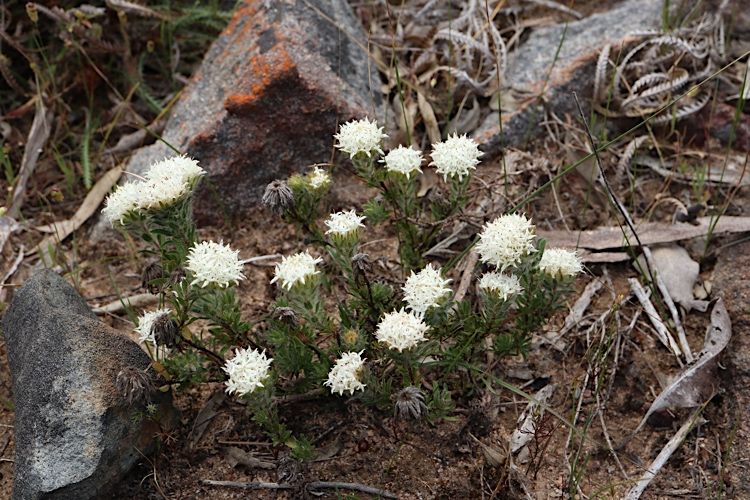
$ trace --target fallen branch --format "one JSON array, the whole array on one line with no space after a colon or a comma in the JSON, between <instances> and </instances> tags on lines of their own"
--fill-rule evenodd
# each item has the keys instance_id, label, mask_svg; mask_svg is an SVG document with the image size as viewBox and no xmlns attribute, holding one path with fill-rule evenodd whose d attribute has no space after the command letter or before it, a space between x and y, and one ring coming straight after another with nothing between
<instances>
[{"instance_id":1,"label":"fallen branch","mask_svg":"<svg viewBox=\"0 0 750 500\"><path fill-rule=\"evenodd\" d=\"M159 296L148 293L141 293L143 294L138 294L113 301L103 306L98 307L91 309L95 314L100 315L118 313L123 311L128 307L142 307L157 303L159 299Z\"/></svg>"},{"instance_id":2,"label":"fallen branch","mask_svg":"<svg viewBox=\"0 0 750 500\"><path fill-rule=\"evenodd\" d=\"M672 455L679 447L694 427L699 421L704 407L702 406L693 412L689 418L667 444L646 470L635 485L628 493L624 500L638 500L651 481L655 477Z\"/></svg>"},{"instance_id":3,"label":"fallen branch","mask_svg":"<svg viewBox=\"0 0 750 500\"><path fill-rule=\"evenodd\" d=\"M398 499L396 495L384 490L356 483L340 482L328 482L317 481L306 484L306 490L331 489L345 489L355 491L389 499Z\"/></svg>"},{"instance_id":4,"label":"fallen branch","mask_svg":"<svg viewBox=\"0 0 750 500\"><path fill-rule=\"evenodd\" d=\"M206 485L228 487L249 490L260 490L264 489L277 490L285 490L294 489L293 485L286 483L260 482L245 482L223 481L203 479L201 483Z\"/></svg>"}]
</instances>

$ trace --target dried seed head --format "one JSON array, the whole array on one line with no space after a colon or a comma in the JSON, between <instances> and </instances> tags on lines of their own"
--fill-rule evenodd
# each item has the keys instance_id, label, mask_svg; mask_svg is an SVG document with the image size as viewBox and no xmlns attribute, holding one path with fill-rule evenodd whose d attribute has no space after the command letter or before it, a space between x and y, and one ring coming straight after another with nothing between
<instances>
[{"instance_id":1,"label":"dried seed head","mask_svg":"<svg viewBox=\"0 0 750 500\"><path fill-rule=\"evenodd\" d=\"M362 272L371 272L371 263L369 255L365 253L358 253L353 256L351 260L353 268L354 268Z\"/></svg>"},{"instance_id":2,"label":"dried seed head","mask_svg":"<svg viewBox=\"0 0 750 500\"><path fill-rule=\"evenodd\" d=\"M288 208L292 207L294 204L294 193L284 180L275 180L268 184L263 195L262 200L263 205L277 213L282 213Z\"/></svg>"},{"instance_id":3,"label":"dried seed head","mask_svg":"<svg viewBox=\"0 0 750 500\"><path fill-rule=\"evenodd\" d=\"M181 282L186 276L186 272L184 268L180 267L177 267L172 273L170 277L170 285L175 285Z\"/></svg>"},{"instance_id":4,"label":"dried seed head","mask_svg":"<svg viewBox=\"0 0 750 500\"><path fill-rule=\"evenodd\" d=\"M163 315L156 318L152 327L153 334L157 345L163 345L170 348L175 346L178 342L180 338L179 326L176 321L170 318L169 315Z\"/></svg>"},{"instance_id":5,"label":"dried seed head","mask_svg":"<svg viewBox=\"0 0 750 500\"><path fill-rule=\"evenodd\" d=\"M365 253L357 253L352 257L351 261L353 273L353 276L355 283L359 283L362 278L364 278L367 273L371 272L372 266L369 255Z\"/></svg>"},{"instance_id":6,"label":"dried seed head","mask_svg":"<svg viewBox=\"0 0 750 500\"><path fill-rule=\"evenodd\" d=\"M164 271L159 262L151 262L144 270L142 274L142 287L148 290L149 293L156 294L160 292L162 288L161 284L157 283L152 283L152 281L160 279L164 277Z\"/></svg>"},{"instance_id":7,"label":"dried seed head","mask_svg":"<svg viewBox=\"0 0 750 500\"><path fill-rule=\"evenodd\" d=\"M296 313L292 308L288 307L276 307L273 312L273 317L278 320L284 323L291 325L297 325L298 319Z\"/></svg>"},{"instance_id":8,"label":"dried seed head","mask_svg":"<svg viewBox=\"0 0 750 500\"><path fill-rule=\"evenodd\" d=\"M416 419L421 418L422 414L427 411L424 395L421 390L413 386L407 386L398 392L395 396L394 412L397 417L404 418L410 417Z\"/></svg>"},{"instance_id":9,"label":"dried seed head","mask_svg":"<svg viewBox=\"0 0 750 500\"><path fill-rule=\"evenodd\" d=\"M146 404L150 403L150 396L154 389L153 381L150 375L146 370L142 370L135 367L129 366L124 368L117 374L115 386L117 390L125 399L129 405L139 402Z\"/></svg>"}]
</instances>

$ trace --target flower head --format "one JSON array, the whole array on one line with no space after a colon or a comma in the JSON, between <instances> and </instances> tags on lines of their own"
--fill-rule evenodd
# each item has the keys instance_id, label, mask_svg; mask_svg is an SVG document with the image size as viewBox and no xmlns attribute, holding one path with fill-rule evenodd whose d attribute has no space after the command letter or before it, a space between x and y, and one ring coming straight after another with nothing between
<instances>
[{"instance_id":1,"label":"flower head","mask_svg":"<svg viewBox=\"0 0 750 500\"><path fill-rule=\"evenodd\" d=\"M127 215L139 209L141 189L138 182L128 182L121 185L105 199L105 206L102 213L107 220L112 224L116 222L122 224Z\"/></svg>"},{"instance_id":2,"label":"flower head","mask_svg":"<svg viewBox=\"0 0 750 500\"><path fill-rule=\"evenodd\" d=\"M251 393L256 389L264 386L263 383L269 376L269 369L273 358L266 358L265 351L261 352L257 350L248 348L244 349L240 348L235 350L235 356L226 362L223 370L228 374L229 378L226 382L227 387L226 392L230 394L234 393L242 396L246 394Z\"/></svg>"},{"instance_id":3,"label":"flower head","mask_svg":"<svg viewBox=\"0 0 750 500\"><path fill-rule=\"evenodd\" d=\"M376 121L371 121L367 118L360 120L354 120L341 125L338 133L333 136L338 141L336 147L353 157L359 153L363 153L370 157L373 152L382 154L381 142L387 135L383 133L383 128L378 126Z\"/></svg>"},{"instance_id":4,"label":"flower head","mask_svg":"<svg viewBox=\"0 0 750 500\"><path fill-rule=\"evenodd\" d=\"M389 348L398 350L399 352L414 347L420 342L426 340L425 334L430 327L424 323L422 319L413 312L407 312L403 308L399 311L395 311L385 314L378 326L375 335L378 341L385 343Z\"/></svg>"},{"instance_id":5,"label":"flower head","mask_svg":"<svg viewBox=\"0 0 750 500\"><path fill-rule=\"evenodd\" d=\"M437 173L442 174L446 180L449 177L456 177L460 180L465 176L469 175L470 170L475 169L479 162L478 158L484 154L479 150L477 143L465 135L461 136L455 134L444 141L433 145L433 150L431 156L433 160L431 164L435 166Z\"/></svg>"},{"instance_id":6,"label":"flower head","mask_svg":"<svg viewBox=\"0 0 750 500\"><path fill-rule=\"evenodd\" d=\"M534 227L524 215L510 214L501 216L485 226L480 236L480 240L475 247L483 262L493 265L502 270L512 265L518 264L523 256L535 251L534 242Z\"/></svg>"},{"instance_id":7,"label":"flower head","mask_svg":"<svg viewBox=\"0 0 750 500\"><path fill-rule=\"evenodd\" d=\"M407 303L409 309L420 315L425 313L429 308L437 305L441 299L447 296L452 292L451 288L446 285L452 280L443 278L440 269L433 268L431 263L416 274L412 271L411 275L406 281L403 287L404 299Z\"/></svg>"},{"instance_id":8,"label":"flower head","mask_svg":"<svg viewBox=\"0 0 750 500\"><path fill-rule=\"evenodd\" d=\"M135 330L139 335L139 341L142 343L148 342L153 345L157 345L156 334L156 326L165 320L168 320L171 312L169 308L164 308L153 311L145 312L138 320L138 324Z\"/></svg>"},{"instance_id":9,"label":"flower head","mask_svg":"<svg viewBox=\"0 0 750 500\"><path fill-rule=\"evenodd\" d=\"M496 272L488 272L481 277L479 284L479 288L487 293L495 295L505 301L514 295L521 293L523 289L517 276L503 274Z\"/></svg>"},{"instance_id":10,"label":"flower head","mask_svg":"<svg viewBox=\"0 0 750 500\"><path fill-rule=\"evenodd\" d=\"M422 173L420 167L423 160L421 151L416 150L411 147L407 147L401 146L389 152L380 163L384 163L387 170L392 172L396 172L404 175L408 178L416 172Z\"/></svg>"},{"instance_id":11,"label":"flower head","mask_svg":"<svg viewBox=\"0 0 750 500\"><path fill-rule=\"evenodd\" d=\"M331 182L331 178L327 171L321 168L316 166L307 174L308 182L311 187L316 190L321 189L328 186Z\"/></svg>"},{"instance_id":12,"label":"flower head","mask_svg":"<svg viewBox=\"0 0 750 500\"><path fill-rule=\"evenodd\" d=\"M108 196L102 213L111 223L118 222L122 224L128 214L137 211L163 208L174 204L178 201L185 198L194 189L197 182L205 173L196 160L183 156L170 157L151 164L142 181L131 181L124 184Z\"/></svg>"},{"instance_id":13,"label":"flower head","mask_svg":"<svg viewBox=\"0 0 750 500\"><path fill-rule=\"evenodd\" d=\"M239 259L239 252L223 244L223 242L204 241L193 246L189 251L186 268L194 276L191 285L198 284L202 287L213 285L223 288L227 287L231 284L236 284L243 279L242 268L243 264Z\"/></svg>"},{"instance_id":14,"label":"flower head","mask_svg":"<svg viewBox=\"0 0 750 500\"><path fill-rule=\"evenodd\" d=\"M309 277L320 274L315 265L324 261L320 258L314 258L306 251L290 256L285 256L280 263L276 265L274 278L271 281L271 283L279 282L280 286L289 290L298 283L303 285Z\"/></svg>"},{"instance_id":15,"label":"flower head","mask_svg":"<svg viewBox=\"0 0 750 500\"><path fill-rule=\"evenodd\" d=\"M342 396L346 390L351 394L358 390L363 390L365 386L359 379L365 360L361 356L362 352L348 352L342 354L339 360L337 360L334 366L330 371L327 380L324 385L330 387L332 393L337 393Z\"/></svg>"},{"instance_id":16,"label":"flower head","mask_svg":"<svg viewBox=\"0 0 750 500\"><path fill-rule=\"evenodd\" d=\"M153 163L145 174L146 180L160 183L166 180L174 180L188 187L206 173L199 165L197 161L184 155L169 158Z\"/></svg>"},{"instance_id":17,"label":"flower head","mask_svg":"<svg viewBox=\"0 0 750 500\"><path fill-rule=\"evenodd\" d=\"M550 248L545 250L539 263L539 269L543 272L555 278L566 277L572 277L582 271L582 263L576 252L567 250L560 248Z\"/></svg>"},{"instance_id":18,"label":"flower head","mask_svg":"<svg viewBox=\"0 0 750 500\"><path fill-rule=\"evenodd\" d=\"M366 216L358 216L354 210L349 210L351 211L332 213L325 222L326 226L330 229L326 230L326 234L331 234L334 236L346 236L356 232L361 227L365 227L362 223Z\"/></svg>"}]
</instances>

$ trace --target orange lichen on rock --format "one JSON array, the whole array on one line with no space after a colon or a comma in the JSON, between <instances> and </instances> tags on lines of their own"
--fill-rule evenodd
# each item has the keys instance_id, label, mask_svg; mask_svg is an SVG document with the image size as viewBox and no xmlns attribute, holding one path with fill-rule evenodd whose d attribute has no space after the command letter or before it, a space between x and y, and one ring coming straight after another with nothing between
<instances>
[{"instance_id":1,"label":"orange lichen on rock","mask_svg":"<svg viewBox=\"0 0 750 500\"><path fill-rule=\"evenodd\" d=\"M275 49L264 54L259 54L255 55L250 58L250 69L249 73L253 76L248 93L240 93L231 95L226 98L224 104L225 109L230 110L250 105L256 101L265 94L267 88L275 81L293 72L296 66L290 55L284 48L277 46Z\"/></svg>"}]
</instances>

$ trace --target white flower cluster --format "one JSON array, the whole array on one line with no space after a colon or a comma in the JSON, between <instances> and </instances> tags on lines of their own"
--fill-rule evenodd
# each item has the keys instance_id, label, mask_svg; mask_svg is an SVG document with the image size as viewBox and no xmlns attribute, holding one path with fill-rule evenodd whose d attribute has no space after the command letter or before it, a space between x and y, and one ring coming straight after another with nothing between
<instances>
[{"instance_id":1,"label":"white flower cluster","mask_svg":"<svg viewBox=\"0 0 750 500\"><path fill-rule=\"evenodd\" d=\"M237 394L241 396L252 392L256 389L264 386L263 383L269 376L269 369L273 358L266 358L265 351L261 352L248 348L244 349L240 348L235 350L235 356L226 362L223 370L230 376L226 382L226 392L230 394Z\"/></svg>"},{"instance_id":2,"label":"white flower cluster","mask_svg":"<svg viewBox=\"0 0 750 500\"><path fill-rule=\"evenodd\" d=\"M271 281L271 283L279 282L280 286L289 290L297 283L304 284L309 277L320 274L315 265L324 261L320 258L314 258L306 251L290 256L283 257L281 262L275 266L275 273L274 277Z\"/></svg>"},{"instance_id":3,"label":"white flower cluster","mask_svg":"<svg viewBox=\"0 0 750 500\"><path fill-rule=\"evenodd\" d=\"M213 285L223 288L236 283L245 278L242 272L243 263L239 259L239 252L234 250L220 242L206 241L194 245L190 250L187 259L186 269L194 276L191 285L198 284L202 287Z\"/></svg>"},{"instance_id":4,"label":"white flower cluster","mask_svg":"<svg viewBox=\"0 0 750 500\"><path fill-rule=\"evenodd\" d=\"M405 147L400 145L395 149L390 151L381 161L385 166L388 171L395 172L405 175L407 179L416 172L422 173L420 168L423 160L421 151L416 150L411 147Z\"/></svg>"},{"instance_id":5,"label":"white flower cluster","mask_svg":"<svg viewBox=\"0 0 750 500\"><path fill-rule=\"evenodd\" d=\"M341 125L338 133L333 136L338 141L337 148L347 153L352 157L356 156L359 153L364 153L369 157L374 153L384 154L381 148L381 143L383 138L388 137L383 132L383 128L378 126L376 121L371 121L367 118L360 120L354 120Z\"/></svg>"},{"instance_id":6,"label":"white flower cluster","mask_svg":"<svg viewBox=\"0 0 750 500\"><path fill-rule=\"evenodd\" d=\"M348 352L342 354L340 359L336 363L329 373L328 378L324 385L330 387L332 393L337 393L341 396L346 390L351 394L358 390L363 390L365 386L359 379L365 360L361 356L362 352Z\"/></svg>"},{"instance_id":7,"label":"white flower cluster","mask_svg":"<svg viewBox=\"0 0 750 500\"><path fill-rule=\"evenodd\" d=\"M199 165L197 161L185 156L175 156L152 164L142 181L130 181L122 185L107 197L102 214L113 224L117 222L122 223L129 213L137 211L161 208L172 205L189 194L195 186L198 179L206 173Z\"/></svg>"},{"instance_id":8,"label":"white flower cluster","mask_svg":"<svg viewBox=\"0 0 750 500\"><path fill-rule=\"evenodd\" d=\"M164 308L153 311L145 312L138 320L138 324L135 330L139 335L139 340L142 344L147 342L153 345L157 345L154 329L154 324L160 319L165 316L168 316L171 312L169 308Z\"/></svg>"},{"instance_id":9,"label":"white flower cluster","mask_svg":"<svg viewBox=\"0 0 750 500\"><path fill-rule=\"evenodd\" d=\"M398 350L399 352L414 347L420 342L426 340L425 334L428 330L429 326L423 322L422 318L413 312L407 312L403 308L399 311L395 311L385 314L378 326L375 335L378 341L385 343L389 348Z\"/></svg>"},{"instance_id":10,"label":"white flower cluster","mask_svg":"<svg viewBox=\"0 0 750 500\"><path fill-rule=\"evenodd\" d=\"M452 290L447 285L452 280L443 278L440 269L433 268L429 263L426 267L417 273L412 272L402 288L404 295L404 299L407 303L409 309L422 316L430 307L438 305L441 299L451 294Z\"/></svg>"},{"instance_id":11,"label":"white flower cluster","mask_svg":"<svg viewBox=\"0 0 750 500\"><path fill-rule=\"evenodd\" d=\"M524 215L509 214L502 216L487 224L480 235L480 239L476 246L476 249L484 263L491 264L502 270L519 263L522 257L536 251L533 242L535 237L534 232L534 227Z\"/></svg>"},{"instance_id":12,"label":"white flower cluster","mask_svg":"<svg viewBox=\"0 0 750 500\"><path fill-rule=\"evenodd\" d=\"M322 168L315 166L313 170L308 173L308 181L310 185L313 189L320 189L327 186L331 183L331 178L328 172Z\"/></svg>"},{"instance_id":13,"label":"white flower cluster","mask_svg":"<svg viewBox=\"0 0 750 500\"><path fill-rule=\"evenodd\" d=\"M487 293L490 293L506 301L513 296L522 292L523 288L520 283L518 277L514 275L508 275L495 272L488 272L483 275L479 283L479 288Z\"/></svg>"},{"instance_id":14,"label":"white flower cluster","mask_svg":"<svg viewBox=\"0 0 750 500\"><path fill-rule=\"evenodd\" d=\"M433 145L433 150L431 154L432 160L431 165L435 165L437 173L442 174L447 181L447 177L456 177L460 180L465 176L470 175L470 170L475 169L479 162L479 158L483 153L479 151L477 143L465 135L461 136L455 134L444 141Z\"/></svg>"},{"instance_id":15,"label":"white flower cluster","mask_svg":"<svg viewBox=\"0 0 750 500\"><path fill-rule=\"evenodd\" d=\"M331 234L335 236L346 236L356 231L361 227L365 227L362 223L366 216L358 216L354 210L349 211L344 211L331 214L325 222L326 226L330 229L326 230L326 234Z\"/></svg>"},{"instance_id":16,"label":"white flower cluster","mask_svg":"<svg viewBox=\"0 0 750 500\"><path fill-rule=\"evenodd\" d=\"M545 249L539 264L539 269L543 272L555 278L568 277L574 276L582 271L582 263L576 252L558 248Z\"/></svg>"}]
</instances>

